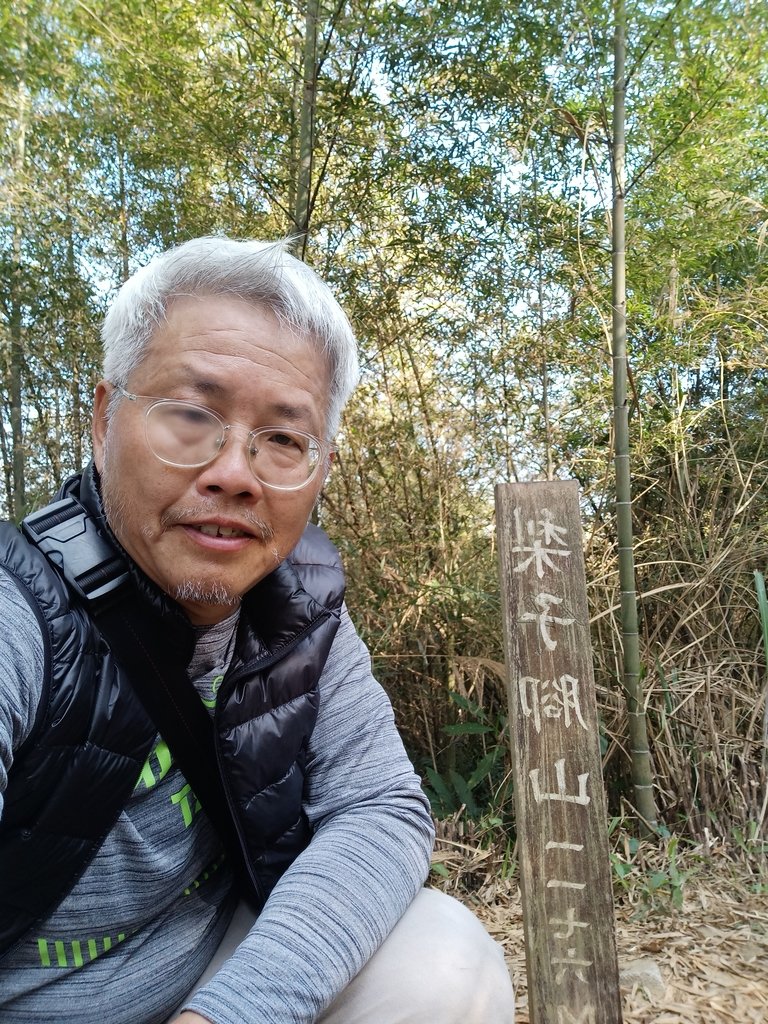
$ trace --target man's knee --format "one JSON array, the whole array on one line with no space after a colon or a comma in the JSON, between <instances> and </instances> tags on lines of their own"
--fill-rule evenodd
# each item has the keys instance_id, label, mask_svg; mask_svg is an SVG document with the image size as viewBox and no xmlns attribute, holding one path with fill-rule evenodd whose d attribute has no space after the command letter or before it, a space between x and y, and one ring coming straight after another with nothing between
<instances>
[{"instance_id":1,"label":"man's knee","mask_svg":"<svg viewBox=\"0 0 768 1024\"><path fill-rule=\"evenodd\" d=\"M406 973L411 985L411 997L415 1002L420 992L425 1013L421 1020L476 1022L480 1024L511 1024L514 1013L514 995L511 981L501 948L491 937L474 914L460 902L436 890L423 890L412 909L421 919L414 927L413 936L419 946ZM427 1008L435 1014L431 1019Z\"/></svg>"},{"instance_id":2,"label":"man's knee","mask_svg":"<svg viewBox=\"0 0 768 1024\"><path fill-rule=\"evenodd\" d=\"M365 1020L371 1024L451 1024L512 1024L514 1016L514 992L501 948L488 934L473 913L456 900L438 891L426 889L421 892L378 952L323 1018L324 1024L357 1024Z\"/></svg>"}]
</instances>

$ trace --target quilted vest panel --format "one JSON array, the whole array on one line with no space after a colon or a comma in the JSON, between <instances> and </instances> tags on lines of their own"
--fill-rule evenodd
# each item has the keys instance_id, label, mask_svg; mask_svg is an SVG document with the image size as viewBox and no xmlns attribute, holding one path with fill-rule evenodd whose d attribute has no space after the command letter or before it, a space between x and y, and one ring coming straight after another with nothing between
<instances>
[{"instance_id":1,"label":"quilted vest panel","mask_svg":"<svg viewBox=\"0 0 768 1024\"><path fill-rule=\"evenodd\" d=\"M47 686L33 734L18 753L11 771L0 828L0 953L6 951L37 922L45 918L71 889L105 838L130 795L155 738L155 728L92 621L47 558L8 524L0 524L0 560L15 576L42 629L46 651ZM286 868L310 840L310 830L301 808L307 746L317 717L319 679L338 626L345 585L336 550L320 530L310 525L293 555L244 597L233 661L219 691L215 720L220 768L231 811L262 903ZM176 605L136 569L135 577L150 614L163 616L175 649L183 652L185 668L191 648L191 629ZM102 516L94 469L67 481L60 495L74 494L92 514Z\"/></svg>"}]
</instances>

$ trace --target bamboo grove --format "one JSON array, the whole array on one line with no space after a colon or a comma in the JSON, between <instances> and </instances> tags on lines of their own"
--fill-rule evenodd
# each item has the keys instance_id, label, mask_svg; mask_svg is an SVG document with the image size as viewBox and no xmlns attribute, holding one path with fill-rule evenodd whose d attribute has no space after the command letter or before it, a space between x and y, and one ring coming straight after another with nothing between
<instances>
[{"instance_id":1,"label":"bamboo grove","mask_svg":"<svg viewBox=\"0 0 768 1024\"><path fill-rule=\"evenodd\" d=\"M581 487L605 775L612 814L635 815L622 632L614 455L631 449L632 536L638 628L634 714L643 713L659 822L690 835L756 835L766 812L763 721L766 665L753 573L768 566L765 478L768 337L768 10L747 0L628 1L625 18L622 206L626 256L626 437L614 430L616 167L615 10L598 0L501 3L496 0L307 1L183 0L18 0L0 12L0 119L2 130L0 499L5 516L19 520L89 457L89 394L99 375L98 323L115 288L151 253L199 233L293 238L298 251L331 282L355 323L363 358L363 380L343 425L340 449L318 516L344 552L350 600L439 816L462 814L493 832L512 828L493 516L495 481L574 477Z\"/></svg>"}]
</instances>

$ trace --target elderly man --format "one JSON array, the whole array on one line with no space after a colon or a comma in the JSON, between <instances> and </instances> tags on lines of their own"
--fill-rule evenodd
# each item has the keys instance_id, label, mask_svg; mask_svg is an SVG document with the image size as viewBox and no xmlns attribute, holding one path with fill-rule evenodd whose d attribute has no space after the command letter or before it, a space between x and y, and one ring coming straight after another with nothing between
<instances>
[{"instance_id":1,"label":"elderly man","mask_svg":"<svg viewBox=\"0 0 768 1024\"><path fill-rule=\"evenodd\" d=\"M95 392L92 464L65 484L56 502L25 520L22 534L6 523L0 530L0 605L5 626L0 652L0 1018L4 1024L161 1024L290 1024L509 1023L513 1017L512 987L499 950L469 911L445 895L423 889L433 836L428 808L393 724L392 712L343 604L343 578L334 547L308 519L334 456L333 436L357 375L355 342L348 321L322 281L280 245L204 237L160 255L125 284L104 322L104 377Z\"/></svg>"}]
</instances>

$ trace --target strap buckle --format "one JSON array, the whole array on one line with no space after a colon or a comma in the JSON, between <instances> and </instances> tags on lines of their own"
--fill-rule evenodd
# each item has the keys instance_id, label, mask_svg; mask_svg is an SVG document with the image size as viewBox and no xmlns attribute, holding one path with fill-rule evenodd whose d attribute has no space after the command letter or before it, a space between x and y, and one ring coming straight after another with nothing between
<instances>
[{"instance_id":1,"label":"strap buckle","mask_svg":"<svg viewBox=\"0 0 768 1024\"><path fill-rule=\"evenodd\" d=\"M99 602L117 590L129 577L127 565L121 554L107 536L99 530L94 519L76 499L71 496L47 506L25 518L22 523L22 530L26 537L40 549L59 570L79 596L88 603Z\"/></svg>"}]
</instances>

